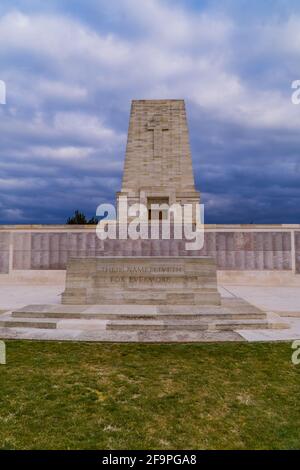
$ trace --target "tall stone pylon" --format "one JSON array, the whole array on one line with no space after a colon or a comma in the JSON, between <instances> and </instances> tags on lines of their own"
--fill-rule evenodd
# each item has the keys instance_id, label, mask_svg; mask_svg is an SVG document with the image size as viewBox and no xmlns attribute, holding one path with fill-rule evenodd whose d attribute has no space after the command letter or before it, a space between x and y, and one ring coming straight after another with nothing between
<instances>
[{"instance_id":1,"label":"tall stone pylon","mask_svg":"<svg viewBox=\"0 0 300 470\"><path fill-rule=\"evenodd\" d=\"M127 196L129 205L136 203L142 203L149 207L152 203L159 204L166 203L170 205L177 203L181 205L188 204L195 204L200 202L200 193L196 191L193 172L186 113L184 100L132 100L127 145L121 192L117 193L117 201L122 196Z\"/></svg>"}]
</instances>

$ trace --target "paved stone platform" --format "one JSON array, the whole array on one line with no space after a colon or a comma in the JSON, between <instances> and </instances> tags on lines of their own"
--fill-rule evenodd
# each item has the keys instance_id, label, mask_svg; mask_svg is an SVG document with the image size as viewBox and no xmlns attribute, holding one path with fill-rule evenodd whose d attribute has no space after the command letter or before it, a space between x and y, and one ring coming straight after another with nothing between
<instances>
[{"instance_id":1,"label":"paved stone platform","mask_svg":"<svg viewBox=\"0 0 300 470\"><path fill-rule=\"evenodd\" d=\"M289 341L300 338L300 289L290 287L270 287L236 286L218 286L224 306L224 301L239 297L249 302L255 307L263 310L269 318L274 314L282 315L281 321L290 325L289 329L251 328L228 331L205 331L201 330L180 332L167 330L153 331L126 331L107 330L103 328L92 329L76 328L68 329L62 324L63 328L22 328L21 326L12 328L0 327L0 338L7 339L63 340L76 341L108 341L131 342L139 341L160 342L179 342L232 341ZM64 289L64 283L56 286L26 285L0 285L0 319L4 320L12 311L20 309L29 304L38 305L46 301L48 305L52 305L55 314L55 306L58 310L62 307L60 303L60 296ZM107 318L90 318L90 320L107 321ZM153 306L147 306L150 315L153 311ZM109 311L110 314L118 310L119 306ZM65 321L66 317L55 320ZM79 314L85 318L82 310ZM88 309L94 306L83 306ZM83 318L77 318L78 322Z\"/></svg>"},{"instance_id":2,"label":"paved stone platform","mask_svg":"<svg viewBox=\"0 0 300 470\"><path fill-rule=\"evenodd\" d=\"M13 337L37 339L43 338L52 339L66 339L110 341L175 341L215 341L240 340L242 335L234 330L285 328L290 327L277 315L268 315L258 308L241 299L234 297L222 298L221 305L208 306L166 305L68 305L52 304L40 305L34 304L0 315L1 336L5 338Z\"/></svg>"}]
</instances>

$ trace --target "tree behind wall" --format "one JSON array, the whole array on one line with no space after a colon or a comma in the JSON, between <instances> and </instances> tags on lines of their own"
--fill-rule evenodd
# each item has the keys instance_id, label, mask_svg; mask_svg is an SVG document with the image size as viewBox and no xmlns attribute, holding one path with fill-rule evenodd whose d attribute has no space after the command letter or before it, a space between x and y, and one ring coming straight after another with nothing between
<instances>
[{"instance_id":1,"label":"tree behind wall","mask_svg":"<svg viewBox=\"0 0 300 470\"><path fill-rule=\"evenodd\" d=\"M98 220L94 217L88 220L85 215L85 214L81 212L78 210L76 210L73 216L68 218L67 222L65 223L73 225L77 224L80 225L93 224L97 224L98 222Z\"/></svg>"}]
</instances>

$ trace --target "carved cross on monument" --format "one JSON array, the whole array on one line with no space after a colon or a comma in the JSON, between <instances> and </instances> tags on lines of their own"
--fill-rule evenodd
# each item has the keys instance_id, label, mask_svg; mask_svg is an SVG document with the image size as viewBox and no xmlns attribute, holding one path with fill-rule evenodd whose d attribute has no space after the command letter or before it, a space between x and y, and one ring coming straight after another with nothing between
<instances>
[{"instance_id":1,"label":"carved cross on monument","mask_svg":"<svg viewBox=\"0 0 300 470\"><path fill-rule=\"evenodd\" d=\"M169 126L167 122L163 121L161 115L157 114L155 114L148 123L147 125L147 129L153 131L153 157L156 158L162 157L162 139L163 131L168 130L169 130Z\"/></svg>"}]
</instances>

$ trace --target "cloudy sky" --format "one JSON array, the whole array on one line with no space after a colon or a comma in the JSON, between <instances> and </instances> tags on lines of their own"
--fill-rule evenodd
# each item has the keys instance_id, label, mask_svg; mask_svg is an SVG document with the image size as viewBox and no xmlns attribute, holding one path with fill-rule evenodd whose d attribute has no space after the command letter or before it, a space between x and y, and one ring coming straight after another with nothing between
<instances>
[{"instance_id":1,"label":"cloudy sky","mask_svg":"<svg viewBox=\"0 0 300 470\"><path fill-rule=\"evenodd\" d=\"M182 98L186 100L196 183L205 204L206 223L300 223L300 107L291 103L291 82L300 78L300 0L130 0L0 0L0 79L7 83L7 105L0 105L0 223L63 223L77 207L92 217L98 204L113 201L115 192L120 188L131 99L164 98Z\"/></svg>"}]
</instances>

